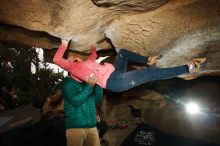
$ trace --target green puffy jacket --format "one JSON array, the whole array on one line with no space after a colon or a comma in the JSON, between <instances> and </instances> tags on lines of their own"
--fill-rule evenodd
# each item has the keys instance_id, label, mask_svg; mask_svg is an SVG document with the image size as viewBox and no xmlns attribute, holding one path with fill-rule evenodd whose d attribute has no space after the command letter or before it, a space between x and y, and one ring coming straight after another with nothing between
<instances>
[{"instance_id":1,"label":"green puffy jacket","mask_svg":"<svg viewBox=\"0 0 220 146\"><path fill-rule=\"evenodd\" d=\"M80 83L76 81L69 77L66 77L63 84L61 88L62 94L64 98L64 109L66 121L66 128L91 128L96 126L96 104L100 102L102 97L103 91L103 89L97 85L96 84L93 88L85 82Z\"/></svg>"}]
</instances>

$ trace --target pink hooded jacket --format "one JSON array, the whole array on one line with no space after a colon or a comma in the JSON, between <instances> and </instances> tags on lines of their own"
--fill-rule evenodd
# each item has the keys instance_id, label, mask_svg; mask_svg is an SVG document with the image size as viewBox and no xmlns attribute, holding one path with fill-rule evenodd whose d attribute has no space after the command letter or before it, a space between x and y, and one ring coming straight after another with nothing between
<instances>
[{"instance_id":1,"label":"pink hooded jacket","mask_svg":"<svg viewBox=\"0 0 220 146\"><path fill-rule=\"evenodd\" d=\"M74 62L63 58L65 52L67 48L68 47L63 44L61 44L58 49L53 59L53 62L65 70L69 72L71 77L75 80L79 82L86 81L86 78L93 73L96 75L97 79L96 84L103 88L107 88L106 87L107 80L111 74L115 69L113 65L108 63L104 63L103 65L100 64L95 62L97 56L95 47L91 48L91 53L85 61L80 61Z\"/></svg>"}]
</instances>

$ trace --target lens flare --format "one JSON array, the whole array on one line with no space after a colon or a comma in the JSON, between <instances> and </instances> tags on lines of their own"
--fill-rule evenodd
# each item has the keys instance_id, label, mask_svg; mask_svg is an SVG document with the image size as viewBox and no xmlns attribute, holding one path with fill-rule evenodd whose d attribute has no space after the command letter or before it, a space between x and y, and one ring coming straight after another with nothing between
<instances>
[{"instance_id":1,"label":"lens flare","mask_svg":"<svg viewBox=\"0 0 220 146\"><path fill-rule=\"evenodd\" d=\"M186 111L191 114L195 114L199 113L200 109L198 104L196 103L190 102L192 103L188 103L186 106Z\"/></svg>"}]
</instances>

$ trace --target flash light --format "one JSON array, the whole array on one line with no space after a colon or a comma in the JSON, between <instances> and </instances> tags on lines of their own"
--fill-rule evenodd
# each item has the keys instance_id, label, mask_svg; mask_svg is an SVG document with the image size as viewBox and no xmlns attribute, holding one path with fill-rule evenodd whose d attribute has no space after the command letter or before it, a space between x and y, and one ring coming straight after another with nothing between
<instances>
[{"instance_id":1,"label":"flash light","mask_svg":"<svg viewBox=\"0 0 220 146\"><path fill-rule=\"evenodd\" d=\"M198 104L193 102L189 102L191 103L186 104L186 111L191 114L195 114L199 113L200 109Z\"/></svg>"}]
</instances>

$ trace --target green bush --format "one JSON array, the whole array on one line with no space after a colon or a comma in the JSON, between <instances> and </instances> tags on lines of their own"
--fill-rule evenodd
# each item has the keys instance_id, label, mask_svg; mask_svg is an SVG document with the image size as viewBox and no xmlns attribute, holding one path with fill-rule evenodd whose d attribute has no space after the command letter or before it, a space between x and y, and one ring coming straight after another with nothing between
<instances>
[{"instance_id":1,"label":"green bush","mask_svg":"<svg viewBox=\"0 0 220 146\"><path fill-rule=\"evenodd\" d=\"M4 44L0 44L0 90L1 88L0 96L9 106L9 107L13 108L17 106L26 104L32 102L38 107L41 108L46 98L58 89L63 79L63 72L58 73L54 73L51 69L47 69L46 63L41 61L40 60L36 51L36 47L16 46L8 45ZM36 67L36 73L31 73L31 64L34 64ZM40 64L44 64L44 68L40 68Z\"/></svg>"}]
</instances>

